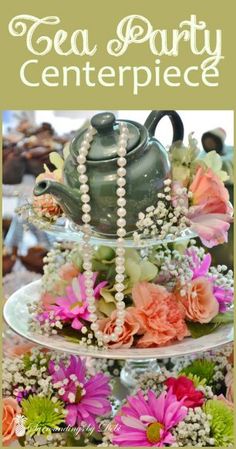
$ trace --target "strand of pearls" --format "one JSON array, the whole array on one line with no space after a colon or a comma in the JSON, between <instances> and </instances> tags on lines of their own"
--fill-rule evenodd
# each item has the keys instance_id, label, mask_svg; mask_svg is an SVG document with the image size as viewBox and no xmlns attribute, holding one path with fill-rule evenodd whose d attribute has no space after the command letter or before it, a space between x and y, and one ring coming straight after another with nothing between
<instances>
[{"instance_id":1,"label":"strand of pearls","mask_svg":"<svg viewBox=\"0 0 236 449\"><path fill-rule=\"evenodd\" d=\"M79 173L80 188L82 207L82 218L83 224L82 228L83 234L82 252L83 256L83 264L85 280L85 288L91 322L91 328L98 342L98 346L102 346L110 341L116 341L122 331L122 327L124 323L125 310L124 295L124 284L125 244L124 239L126 235L126 221L125 219L126 211L125 207L126 203L125 196L126 192L125 188L126 182L126 152L128 137L128 129L125 123L120 122L120 133L118 146L117 173L117 236L116 259L116 282L115 286L116 292L115 297L116 301L117 315L114 331L111 335L106 335L100 330L97 322L98 318L96 312L96 300L94 296L93 284L92 259L92 247L90 243L91 233L91 228L90 224L91 218L90 211L91 211L89 191L88 178L86 174L86 162L91 143L97 131L90 125L82 142L77 159L78 165L77 169Z\"/></svg>"}]
</instances>

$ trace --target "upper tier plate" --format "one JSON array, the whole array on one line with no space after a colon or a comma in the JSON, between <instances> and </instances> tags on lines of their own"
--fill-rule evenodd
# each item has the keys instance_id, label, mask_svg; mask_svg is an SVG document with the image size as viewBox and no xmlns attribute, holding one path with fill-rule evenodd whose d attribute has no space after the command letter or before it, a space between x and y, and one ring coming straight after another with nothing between
<instances>
[{"instance_id":1,"label":"upper tier plate","mask_svg":"<svg viewBox=\"0 0 236 449\"><path fill-rule=\"evenodd\" d=\"M168 346L159 348L141 349L131 348L133 349L90 349L83 347L76 343L67 341L63 337L57 336L53 336L49 337L31 332L29 328L29 320L30 316L27 304L39 299L40 295L41 281L36 281L25 286L13 294L7 301L4 307L4 317L8 325L16 332L23 337L35 343L51 349L58 350L76 355L115 359L146 359L155 358L159 359L186 355L209 350L228 343L233 340L233 324L222 326L213 333L209 335L195 339L188 337L181 341Z\"/></svg>"},{"instance_id":2,"label":"upper tier plate","mask_svg":"<svg viewBox=\"0 0 236 449\"><path fill-rule=\"evenodd\" d=\"M83 233L79 230L77 226L69 220L65 219L60 219L54 224L49 224L44 220L39 218L37 219L34 218L34 224L48 233L56 237L57 239L70 241L78 243L82 241ZM125 238L125 247L141 248L145 248L159 245L168 243L179 242L192 238L196 238L197 234L193 233L190 229L185 229L187 230L182 231L180 236L175 238L175 239L168 237L162 240L156 238L151 238L143 239L142 244L138 245L134 242L132 238ZM93 233L90 241L93 246L102 245L113 247L116 247L116 239L102 236L94 232Z\"/></svg>"}]
</instances>

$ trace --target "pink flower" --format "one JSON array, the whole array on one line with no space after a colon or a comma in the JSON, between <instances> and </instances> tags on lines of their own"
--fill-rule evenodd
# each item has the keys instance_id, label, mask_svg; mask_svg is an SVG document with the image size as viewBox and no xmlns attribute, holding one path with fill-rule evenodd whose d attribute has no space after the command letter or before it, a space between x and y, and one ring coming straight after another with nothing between
<instances>
[{"instance_id":1,"label":"pink flower","mask_svg":"<svg viewBox=\"0 0 236 449\"><path fill-rule=\"evenodd\" d=\"M191 222L191 230L197 234L200 238L202 242L205 246L210 248L219 244L224 243L228 241L228 232L232 219L230 215L224 214L203 214L201 205L196 207L192 207L190 208L188 216Z\"/></svg>"},{"instance_id":2,"label":"pink flower","mask_svg":"<svg viewBox=\"0 0 236 449\"><path fill-rule=\"evenodd\" d=\"M189 379L185 376L179 376L178 378L170 377L165 382L168 388L172 388L172 392L176 395L177 400L183 399L183 404L188 408L193 408L198 407L202 405L204 401L204 394L196 389L192 380Z\"/></svg>"},{"instance_id":3,"label":"pink flower","mask_svg":"<svg viewBox=\"0 0 236 449\"><path fill-rule=\"evenodd\" d=\"M203 244L209 248L222 243L227 242L227 232L230 226L232 210L229 201L229 194L223 183L217 175L209 168L205 170L201 167L199 167L192 183L189 188L193 196L193 205L189 210L188 218L191 220L191 229L199 235Z\"/></svg>"},{"instance_id":4,"label":"pink flower","mask_svg":"<svg viewBox=\"0 0 236 449\"><path fill-rule=\"evenodd\" d=\"M192 247L191 249L186 249L185 254L191 258L190 263L190 268L193 274L192 279L203 276L207 276L208 274L209 269L211 265L211 261L212 259L210 253L209 253L205 255L204 256L202 260L198 257L196 250L195 251Z\"/></svg>"},{"instance_id":5,"label":"pink flower","mask_svg":"<svg viewBox=\"0 0 236 449\"><path fill-rule=\"evenodd\" d=\"M122 332L119 336L117 342L111 342L107 345L112 348L118 348L122 346L124 348L128 348L132 346L134 341L134 336L139 332L140 326L135 317L133 313L134 308L131 307L126 309L125 314L124 323L122 327ZM117 316L117 312L113 311L110 317L99 320L99 327L101 331L107 335L109 335L114 332L115 324Z\"/></svg>"},{"instance_id":6,"label":"pink flower","mask_svg":"<svg viewBox=\"0 0 236 449\"><path fill-rule=\"evenodd\" d=\"M146 282L139 282L132 288L132 296L135 306L132 311L140 325L140 333L145 334L138 340L137 347L154 347L164 345L174 340L181 340L189 334L184 318L184 310L173 294L168 292L165 287Z\"/></svg>"},{"instance_id":7,"label":"pink flower","mask_svg":"<svg viewBox=\"0 0 236 449\"><path fill-rule=\"evenodd\" d=\"M54 310L56 315L62 320L68 321L72 321L72 328L80 330L84 324L81 320L89 321L89 317L90 315L87 308L88 306L85 290L85 278L83 274L79 274L79 277L73 279L72 284L66 287L66 296L56 298L55 305L52 305L51 310ZM100 295L100 290L108 283L105 281L99 283L96 287L94 285L94 295L97 299ZM95 285L97 273L93 273L93 281Z\"/></svg>"},{"instance_id":8,"label":"pink flower","mask_svg":"<svg viewBox=\"0 0 236 449\"><path fill-rule=\"evenodd\" d=\"M151 389L147 392L147 400L140 391L134 396L128 397L127 404L122 407L120 415L115 417L115 422L119 425L114 428L112 440L113 444L123 447L136 447L151 446L160 447L164 445L170 445L175 443L175 439L171 432L172 428L184 419L187 414L187 409L183 404L183 399L179 402L171 390L163 392L158 398Z\"/></svg>"},{"instance_id":9,"label":"pink flower","mask_svg":"<svg viewBox=\"0 0 236 449\"><path fill-rule=\"evenodd\" d=\"M208 323L218 314L219 310L219 306L218 302L213 293L212 283L207 279L203 277L198 277L187 284L186 289L186 293L182 295L181 289L176 291L176 296L179 301L184 306L186 314L186 318L192 321L203 323Z\"/></svg>"},{"instance_id":10,"label":"pink flower","mask_svg":"<svg viewBox=\"0 0 236 449\"><path fill-rule=\"evenodd\" d=\"M234 298L233 291L230 287L220 286L216 284L213 283L213 293L219 304L219 312L222 313L227 312L229 308L229 307L232 303Z\"/></svg>"},{"instance_id":11,"label":"pink flower","mask_svg":"<svg viewBox=\"0 0 236 449\"><path fill-rule=\"evenodd\" d=\"M49 372L52 376L52 381L53 387L57 389L59 397L63 402L65 402L68 413L66 417L66 424L73 427L74 425L80 426L81 422L85 422L89 425L97 429L96 417L106 416L111 410L111 406L108 397L111 393L111 389L109 385L109 378L100 372L88 379L87 380L86 373L85 361L82 361L79 357L71 356L69 366L67 366L62 362L60 362L58 368L53 361L49 361Z\"/></svg>"},{"instance_id":12,"label":"pink flower","mask_svg":"<svg viewBox=\"0 0 236 449\"><path fill-rule=\"evenodd\" d=\"M203 167L199 167L192 183L189 188L193 195L193 205L201 205L204 207L203 214L225 214L229 213L229 196L228 192L220 178L213 172L211 168L204 170Z\"/></svg>"}]
</instances>

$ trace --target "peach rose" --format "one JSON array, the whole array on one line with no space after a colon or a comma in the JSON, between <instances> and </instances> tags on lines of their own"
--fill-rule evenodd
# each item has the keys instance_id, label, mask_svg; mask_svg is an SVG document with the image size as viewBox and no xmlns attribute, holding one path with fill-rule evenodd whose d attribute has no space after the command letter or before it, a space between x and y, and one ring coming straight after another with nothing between
<instances>
[{"instance_id":1,"label":"peach rose","mask_svg":"<svg viewBox=\"0 0 236 449\"><path fill-rule=\"evenodd\" d=\"M134 336L140 331L140 326L133 314L133 309L135 309L131 307L126 309L125 314L125 318L124 323L122 327L122 332L119 336L118 341L114 342L109 342L108 346L111 348L118 348L122 347L124 348L128 348L132 346L134 341ZM117 312L113 311L110 317L102 319L98 321L99 329L105 334L109 335L114 332L116 317L117 319Z\"/></svg>"},{"instance_id":2,"label":"peach rose","mask_svg":"<svg viewBox=\"0 0 236 449\"><path fill-rule=\"evenodd\" d=\"M218 314L219 310L219 304L213 293L212 285L206 278L202 277L198 277L190 282L187 286L187 293L183 296L180 294L181 290L176 291L176 297L184 307L186 312L186 318L192 321L203 323L208 323Z\"/></svg>"},{"instance_id":3,"label":"peach rose","mask_svg":"<svg viewBox=\"0 0 236 449\"><path fill-rule=\"evenodd\" d=\"M3 399L3 413L2 428L3 442L4 446L7 446L13 441L17 438L15 434L15 430L16 424L15 419L16 415L21 413L21 410L15 398L9 397Z\"/></svg>"},{"instance_id":4,"label":"peach rose","mask_svg":"<svg viewBox=\"0 0 236 449\"><path fill-rule=\"evenodd\" d=\"M15 345L11 347L6 348L5 355L9 357L18 357L25 354L30 352L36 345L30 342L26 343L24 343Z\"/></svg>"},{"instance_id":5,"label":"peach rose","mask_svg":"<svg viewBox=\"0 0 236 449\"><path fill-rule=\"evenodd\" d=\"M175 296L167 291L165 287L146 282L140 282L135 285L132 290L132 295L135 306L133 309L133 313L140 325L143 336L138 341L137 346L142 348L149 347L153 347L165 345L175 340L181 340L189 334L184 318L185 313L183 308L176 300Z\"/></svg>"},{"instance_id":6,"label":"peach rose","mask_svg":"<svg viewBox=\"0 0 236 449\"><path fill-rule=\"evenodd\" d=\"M227 388L226 393L226 398L229 402L233 403L234 401L234 380L233 369L229 371L228 371L225 377L225 383Z\"/></svg>"},{"instance_id":7,"label":"peach rose","mask_svg":"<svg viewBox=\"0 0 236 449\"><path fill-rule=\"evenodd\" d=\"M199 167L196 174L194 179L189 188L193 195L193 206L204 205L204 210L202 210L202 213L208 213L225 214L230 212L229 203L229 196L228 192L223 183L217 175L209 167L206 171L201 167Z\"/></svg>"}]
</instances>

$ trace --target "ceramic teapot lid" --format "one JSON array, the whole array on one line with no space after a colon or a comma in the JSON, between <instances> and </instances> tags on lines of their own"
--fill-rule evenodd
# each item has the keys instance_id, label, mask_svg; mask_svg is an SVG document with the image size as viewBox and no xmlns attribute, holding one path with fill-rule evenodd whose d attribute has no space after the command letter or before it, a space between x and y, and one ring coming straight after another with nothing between
<instances>
[{"instance_id":1,"label":"ceramic teapot lid","mask_svg":"<svg viewBox=\"0 0 236 449\"><path fill-rule=\"evenodd\" d=\"M88 156L88 160L94 161L98 161L110 159L117 157L118 143L120 134L119 123L116 119L113 113L109 112L103 112L96 115L92 117L91 122L92 125L97 131L91 144ZM137 146L140 140L140 131L138 127L133 123L129 121L125 121L128 128L129 134L127 149L127 153ZM84 133L78 137L76 143L76 147L79 147L83 139Z\"/></svg>"}]
</instances>

